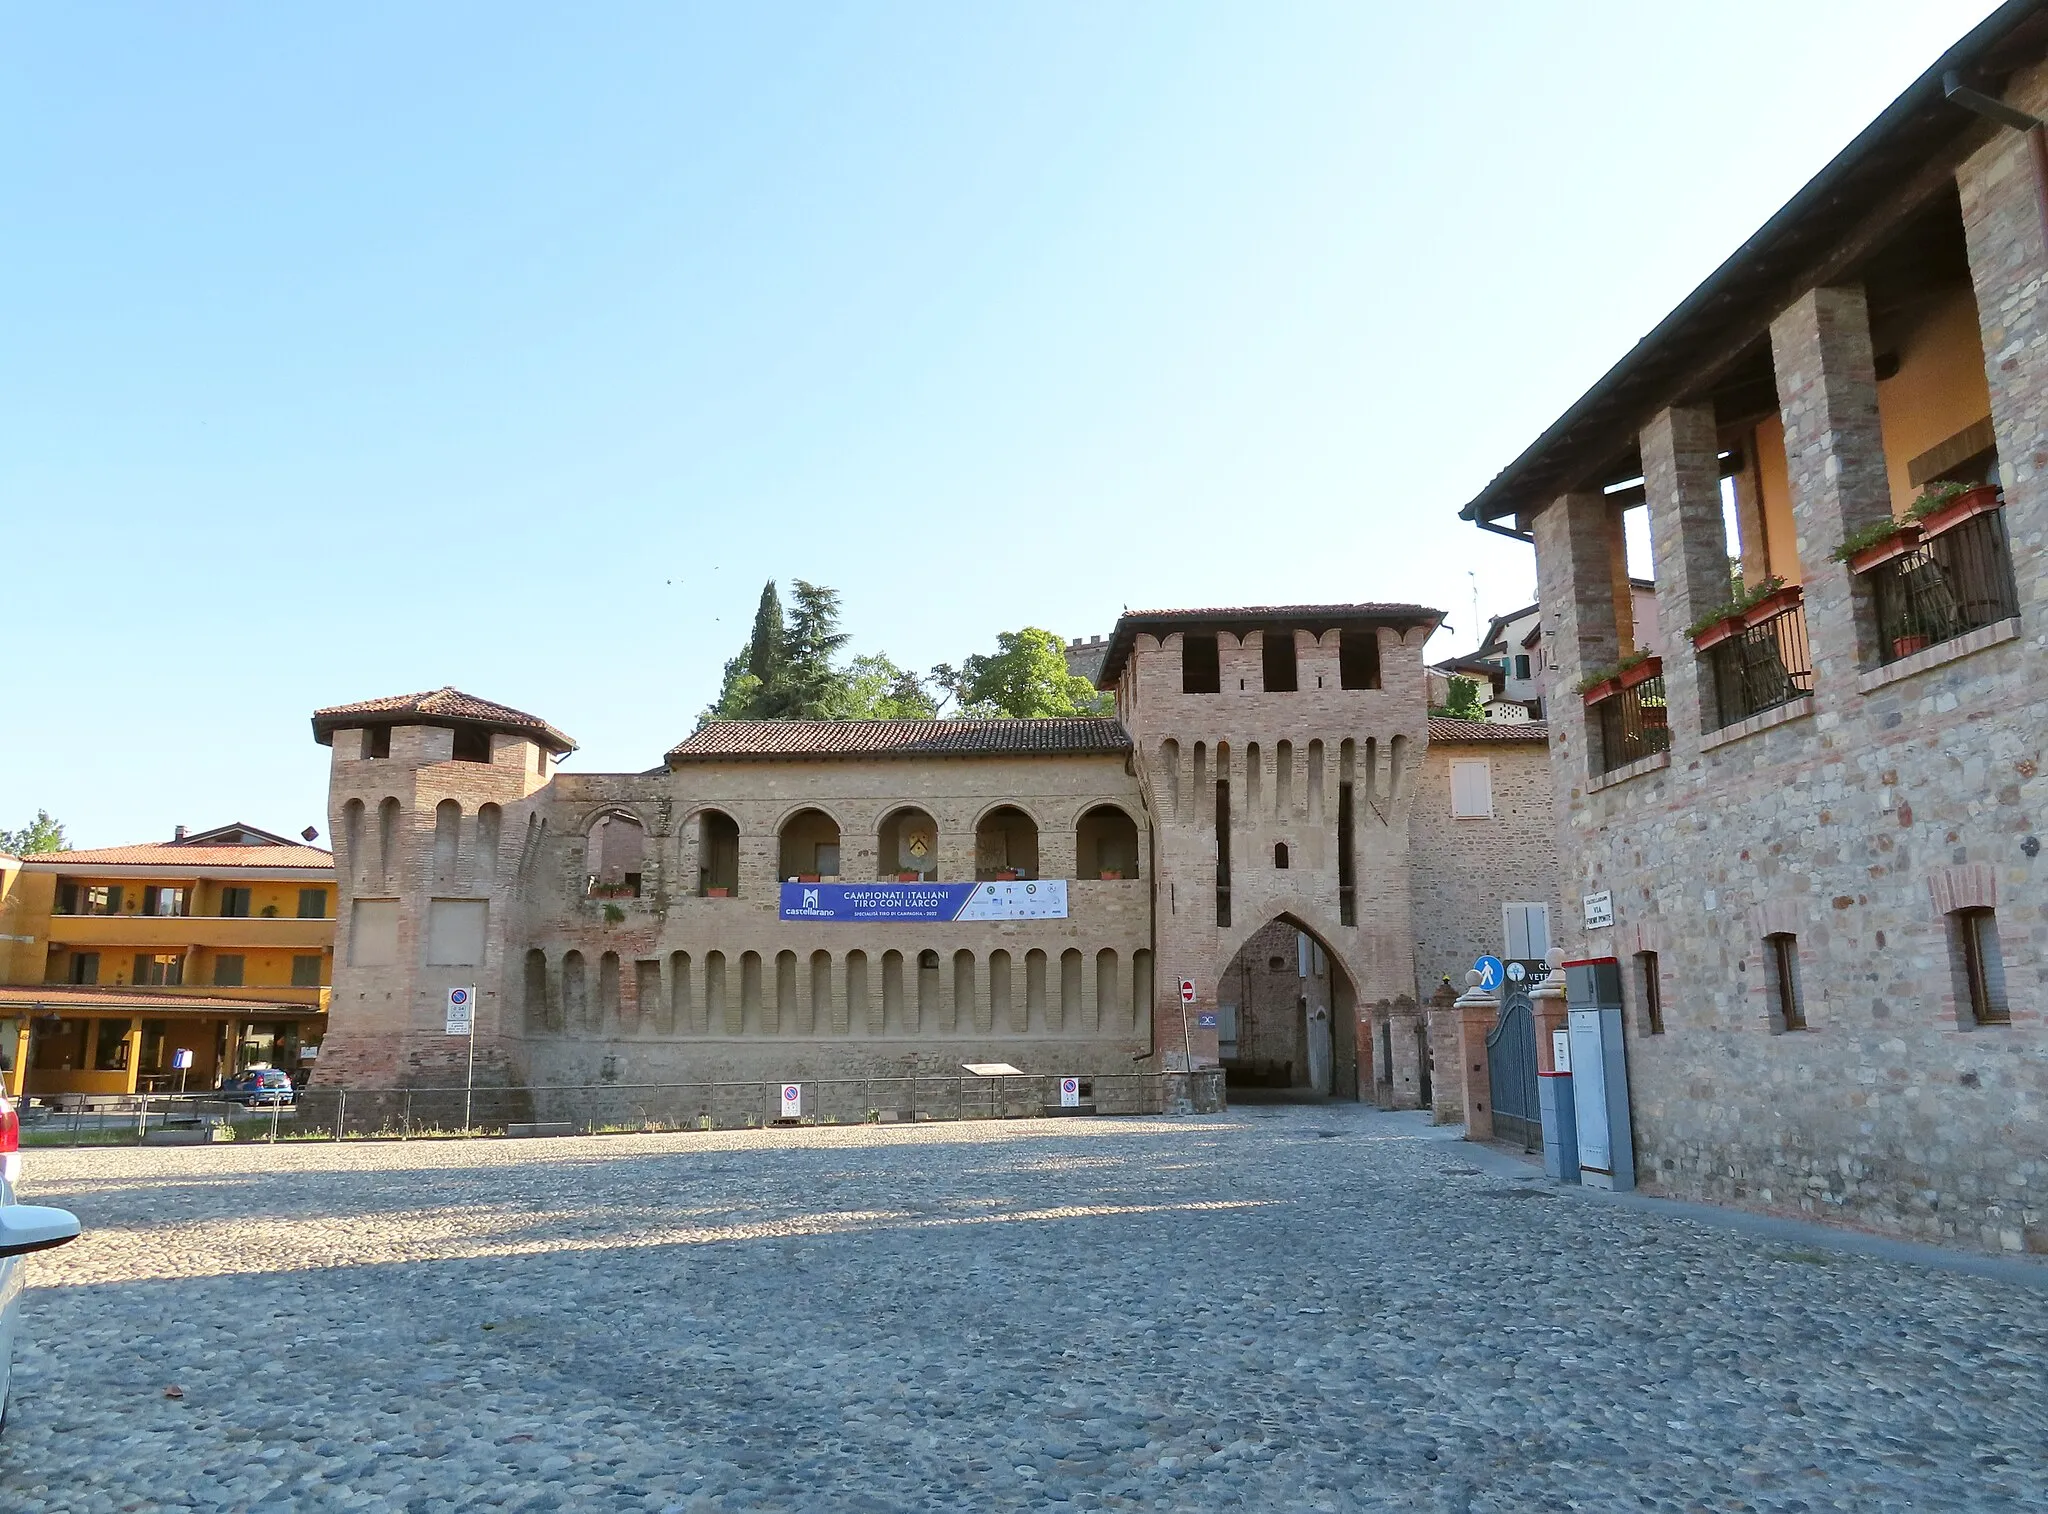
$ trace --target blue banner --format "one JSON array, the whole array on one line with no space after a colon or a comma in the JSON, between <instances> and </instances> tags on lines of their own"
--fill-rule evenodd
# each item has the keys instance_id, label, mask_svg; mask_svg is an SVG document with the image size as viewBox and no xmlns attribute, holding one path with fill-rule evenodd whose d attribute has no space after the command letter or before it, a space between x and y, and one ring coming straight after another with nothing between
<instances>
[{"instance_id":1,"label":"blue banner","mask_svg":"<svg viewBox=\"0 0 2048 1514\"><path fill-rule=\"evenodd\" d=\"M780 886L780 919L834 923L978 921L1068 917L1065 879L956 883L785 883Z\"/></svg>"}]
</instances>

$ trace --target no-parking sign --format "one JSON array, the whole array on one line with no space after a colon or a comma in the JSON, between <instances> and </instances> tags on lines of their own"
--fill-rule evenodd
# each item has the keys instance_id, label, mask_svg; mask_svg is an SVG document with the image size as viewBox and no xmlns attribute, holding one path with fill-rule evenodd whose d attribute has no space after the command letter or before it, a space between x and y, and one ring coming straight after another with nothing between
<instances>
[{"instance_id":1,"label":"no-parking sign","mask_svg":"<svg viewBox=\"0 0 2048 1514\"><path fill-rule=\"evenodd\" d=\"M1067 1076L1060 1079L1060 1107L1078 1107L1080 1100L1080 1086L1078 1077Z\"/></svg>"},{"instance_id":2,"label":"no-parking sign","mask_svg":"<svg viewBox=\"0 0 2048 1514\"><path fill-rule=\"evenodd\" d=\"M802 1108L802 1093L801 1086L792 1082L781 1085L781 1098L780 1103L781 1117L785 1119L801 1118Z\"/></svg>"},{"instance_id":3,"label":"no-parking sign","mask_svg":"<svg viewBox=\"0 0 2048 1514\"><path fill-rule=\"evenodd\" d=\"M473 987L459 986L448 989L445 1025L445 1034L452 1036L469 1036L473 1030Z\"/></svg>"}]
</instances>

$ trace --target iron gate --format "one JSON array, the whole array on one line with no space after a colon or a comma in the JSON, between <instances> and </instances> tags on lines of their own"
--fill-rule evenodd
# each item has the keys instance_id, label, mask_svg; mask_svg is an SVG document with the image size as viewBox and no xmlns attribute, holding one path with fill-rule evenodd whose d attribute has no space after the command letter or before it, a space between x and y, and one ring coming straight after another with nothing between
<instances>
[{"instance_id":1,"label":"iron gate","mask_svg":"<svg viewBox=\"0 0 2048 1514\"><path fill-rule=\"evenodd\" d=\"M1511 981L1504 985L1501 1010L1497 1025L1486 1038L1495 1135L1500 1139L1520 1142L1526 1152L1541 1148L1542 1138L1533 1016L1528 981Z\"/></svg>"}]
</instances>

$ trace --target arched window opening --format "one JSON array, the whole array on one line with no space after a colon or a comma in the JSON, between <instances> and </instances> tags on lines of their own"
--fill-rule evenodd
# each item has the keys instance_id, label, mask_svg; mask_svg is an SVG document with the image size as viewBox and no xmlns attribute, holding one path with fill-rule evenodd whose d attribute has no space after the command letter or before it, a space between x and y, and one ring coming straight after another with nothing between
<instances>
[{"instance_id":1,"label":"arched window opening","mask_svg":"<svg viewBox=\"0 0 2048 1514\"><path fill-rule=\"evenodd\" d=\"M344 805L341 836L342 862L352 880L359 886L364 878L364 858L362 850L362 835L365 807L361 799L351 799Z\"/></svg>"},{"instance_id":2,"label":"arched window opening","mask_svg":"<svg viewBox=\"0 0 2048 1514\"><path fill-rule=\"evenodd\" d=\"M478 880L487 884L495 879L498 868L498 856L502 827L502 811L499 805L487 803L480 807L476 821L476 846L475 867Z\"/></svg>"},{"instance_id":3,"label":"arched window opening","mask_svg":"<svg viewBox=\"0 0 2048 1514\"><path fill-rule=\"evenodd\" d=\"M399 799L387 796L379 805L378 816L379 872L385 892L395 892L398 882L398 837L401 809Z\"/></svg>"},{"instance_id":4,"label":"arched window opening","mask_svg":"<svg viewBox=\"0 0 2048 1514\"><path fill-rule=\"evenodd\" d=\"M878 835L878 876L908 882L937 880L938 871L937 826L932 817L922 809L908 808L892 812L883 822Z\"/></svg>"},{"instance_id":5,"label":"arched window opening","mask_svg":"<svg viewBox=\"0 0 2048 1514\"><path fill-rule=\"evenodd\" d=\"M545 953L538 949L530 949L524 956L524 1017L526 1029L530 1032L539 1032L550 1028L547 1000L547 967Z\"/></svg>"},{"instance_id":6,"label":"arched window opening","mask_svg":"<svg viewBox=\"0 0 2048 1514\"><path fill-rule=\"evenodd\" d=\"M605 1028L616 1029L622 1021L621 982L621 964L616 952L607 951L601 954L599 966L599 999L597 1023Z\"/></svg>"},{"instance_id":7,"label":"arched window opening","mask_svg":"<svg viewBox=\"0 0 2048 1514\"><path fill-rule=\"evenodd\" d=\"M1290 866L1290 853L1287 843L1281 842L1274 845L1274 867L1278 870L1287 870Z\"/></svg>"},{"instance_id":8,"label":"arched window opening","mask_svg":"<svg viewBox=\"0 0 2048 1514\"><path fill-rule=\"evenodd\" d=\"M1038 877L1038 833L1036 823L1020 809L1007 805L996 808L983 817L976 831L976 876L980 879L1032 879Z\"/></svg>"},{"instance_id":9,"label":"arched window opening","mask_svg":"<svg viewBox=\"0 0 2048 1514\"><path fill-rule=\"evenodd\" d=\"M563 1012L566 1023L573 1029L586 1029L589 1025L588 989L584 959L580 952L572 950L565 954L562 965L563 981Z\"/></svg>"},{"instance_id":10,"label":"arched window opening","mask_svg":"<svg viewBox=\"0 0 2048 1514\"><path fill-rule=\"evenodd\" d=\"M461 816L461 805L452 798L440 801L436 806L433 851L433 867L436 878L444 880L451 878L457 865Z\"/></svg>"},{"instance_id":11,"label":"arched window opening","mask_svg":"<svg viewBox=\"0 0 2048 1514\"><path fill-rule=\"evenodd\" d=\"M812 882L838 879L840 872L840 832L837 822L820 809L804 809L786 821L781 830L778 876L782 880Z\"/></svg>"},{"instance_id":12,"label":"arched window opening","mask_svg":"<svg viewBox=\"0 0 2048 1514\"><path fill-rule=\"evenodd\" d=\"M1097 877L1103 880L1135 879L1141 876L1137 827L1129 814L1118 806L1105 804L1093 807L1082 815L1077 824L1077 872L1081 878Z\"/></svg>"},{"instance_id":13,"label":"arched window opening","mask_svg":"<svg viewBox=\"0 0 2048 1514\"><path fill-rule=\"evenodd\" d=\"M616 811L601 815L593 822L587 837L586 868L586 895L592 898L611 899L641 896L647 832L636 816Z\"/></svg>"},{"instance_id":14,"label":"arched window opening","mask_svg":"<svg viewBox=\"0 0 2048 1514\"><path fill-rule=\"evenodd\" d=\"M737 897L739 892L738 883L739 835L737 824L730 816L716 810L705 810L699 817L699 864L698 893L705 897Z\"/></svg>"}]
</instances>

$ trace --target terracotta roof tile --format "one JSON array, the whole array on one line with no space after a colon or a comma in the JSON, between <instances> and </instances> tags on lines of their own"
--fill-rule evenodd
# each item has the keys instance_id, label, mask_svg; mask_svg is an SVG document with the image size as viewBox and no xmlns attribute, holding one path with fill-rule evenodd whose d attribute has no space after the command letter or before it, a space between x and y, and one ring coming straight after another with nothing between
<instances>
[{"instance_id":1,"label":"terracotta roof tile","mask_svg":"<svg viewBox=\"0 0 2048 1514\"><path fill-rule=\"evenodd\" d=\"M315 737L322 744L330 744L334 730L385 722L442 725L477 725L535 736L558 755L576 749L573 740L537 716L467 694L447 685L438 690L381 698L316 710L312 718Z\"/></svg>"},{"instance_id":2,"label":"terracotta roof tile","mask_svg":"<svg viewBox=\"0 0 2048 1514\"><path fill-rule=\"evenodd\" d=\"M286 869L332 872L334 865L333 853L316 847L297 845L228 845L214 846L161 842L95 849L41 853L23 860L40 868L51 865L68 869L127 866Z\"/></svg>"},{"instance_id":3,"label":"terracotta roof tile","mask_svg":"<svg viewBox=\"0 0 2048 1514\"><path fill-rule=\"evenodd\" d=\"M1106 718L862 720L854 721L716 721L708 724L668 752L669 762L851 756L893 757L1033 755L1118 755L1130 750L1130 740L1119 722Z\"/></svg>"},{"instance_id":4,"label":"terracotta roof tile","mask_svg":"<svg viewBox=\"0 0 2048 1514\"><path fill-rule=\"evenodd\" d=\"M1441 717L1429 717L1428 734L1431 742L1548 742L1547 723L1543 721L1509 722L1471 721Z\"/></svg>"}]
</instances>

